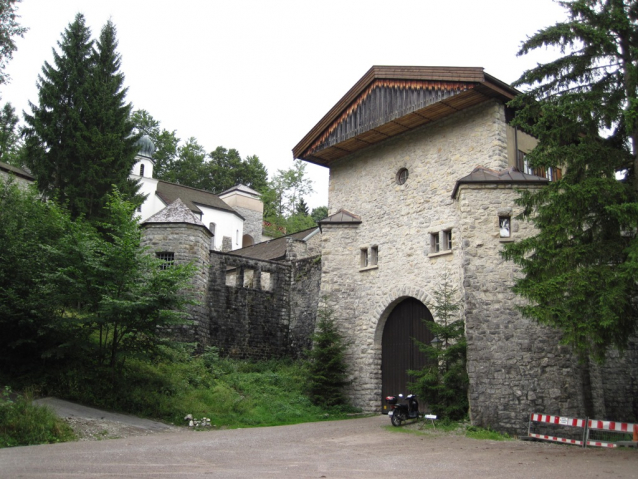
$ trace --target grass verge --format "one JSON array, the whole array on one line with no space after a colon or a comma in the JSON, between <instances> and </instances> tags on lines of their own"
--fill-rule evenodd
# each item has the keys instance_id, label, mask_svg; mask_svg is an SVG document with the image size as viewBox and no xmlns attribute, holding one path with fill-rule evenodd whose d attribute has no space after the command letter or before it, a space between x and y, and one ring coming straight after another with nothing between
<instances>
[{"instance_id":1,"label":"grass verge","mask_svg":"<svg viewBox=\"0 0 638 479\"><path fill-rule=\"evenodd\" d=\"M55 415L50 409L32 404L30 396L12 395L10 388L6 387L0 395L0 448L18 446L62 442L76 439L69 425Z\"/></svg>"}]
</instances>

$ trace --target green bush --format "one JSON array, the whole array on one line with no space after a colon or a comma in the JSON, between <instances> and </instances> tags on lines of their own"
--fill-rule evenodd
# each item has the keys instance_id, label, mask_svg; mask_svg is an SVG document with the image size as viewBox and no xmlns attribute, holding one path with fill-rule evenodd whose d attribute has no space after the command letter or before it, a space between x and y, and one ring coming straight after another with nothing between
<instances>
[{"instance_id":1,"label":"green bush","mask_svg":"<svg viewBox=\"0 0 638 479\"><path fill-rule=\"evenodd\" d=\"M61 419L56 416L50 409L32 404L29 397L17 396L11 400L10 390L7 386L0 396L0 447L7 447L61 442L76 439L70 427Z\"/></svg>"}]
</instances>

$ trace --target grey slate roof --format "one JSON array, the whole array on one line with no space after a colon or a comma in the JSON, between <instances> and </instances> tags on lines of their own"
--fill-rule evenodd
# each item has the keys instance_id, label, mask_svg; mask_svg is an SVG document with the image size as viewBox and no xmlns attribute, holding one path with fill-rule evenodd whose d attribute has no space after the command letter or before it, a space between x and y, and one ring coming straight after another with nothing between
<instances>
[{"instance_id":1,"label":"grey slate roof","mask_svg":"<svg viewBox=\"0 0 638 479\"><path fill-rule=\"evenodd\" d=\"M143 222L143 224L150 223L186 223L204 226L197 216L195 216L186 204L180 199L178 198L166 207Z\"/></svg>"},{"instance_id":2,"label":"grey slate roof","mask_svg":"<svg viewBox=\"0 0 638 479\"><path fill-rule=\"evenodd\" d=\"M235 250L228 253L235 255L256 259L275 261L285 259L287 239L290 238L304 241L317 232L318 228L315 227L285 236L260 243L247 247Z\"/></svg>"},{"instance_id":3,"label":"grey slate roof","mask_svg":"<svg viewBox=\"0 0 638 479\"><path fill-rule=\"evenodd\" d=\"M229 189L226 190L219 195L220 197L235 191L239 191L248 194L252 196L260 197L261 195L260 193L247 186L242 184L238 184Z\"/></svg>"},{"instance_id":4,"label":"grey slate roof","mask_svg":"<svg viewBox=\"0 0 638 479\"><path fill-rule=\"evenodd\" d=\"M342 208L335 213L319 221L319 225L328 224L359 224L362 222L360 216L354 214L347 211Z\"/></svg>"},{"instance_id":5,"label":"grey slate roof","mask_svg":"<svg viewBox=\"0 0 638 479\"><path fill-rule=\"evenodd\" d=\"M532 185L532 184L543 185L548 184L549 179L530 174L524 173L513 167L498 171L485 168L481 166L477 166L470 174L458 180L452 193L452 198L456 198L459 187L463 184L509 184Z\"/></svg>"},{"instance_id":6,"label":"grey slate roof","mask_svg":"<svg viewBox=\"0 0 638 479\"><path fill-rule=\"evenodd\" d=\"M215 209L226 211L234 214L242 219L244 219L240 214L222 200L216 195L207 191L167 182L162 180L158 181L156 193L162 200L165 204L169 205L179 198L195 213L202 213L197 205L200 205Z\"/></svg>"},{"instance_id":7,"label":"grey slate roof","mask_svg":"<svg viewBox=\"0 0 638 479\"><path fill-rule=\"evenodd\" d=\"M30 173L25 170L21 168L16 167L0 161L0 170L7 172L31 181L35 181L35 179Z\"/></svg>"}]
</instances>

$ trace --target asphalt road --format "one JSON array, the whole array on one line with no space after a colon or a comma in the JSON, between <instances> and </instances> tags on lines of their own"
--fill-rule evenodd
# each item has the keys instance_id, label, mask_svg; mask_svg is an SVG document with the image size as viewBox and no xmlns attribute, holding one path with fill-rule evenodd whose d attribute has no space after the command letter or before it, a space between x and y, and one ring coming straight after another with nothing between
<instances>
[{"instance_id":1,"label":"asphalt road","mask_svg":"<svg viewBox=\"0 0 638 479\"><path fill-rule=\"evenodd\" d=\"M583 448L544 443L480 441L452 435L428 436L401 433L388 427L389 421L385 415L350 420L264 428L225 430L171 432L97 442L82 442L0 449L0 478L279 478L446 478L638 478L638 451L631 449L620 450Z\"/></svg>"}]
</instances>

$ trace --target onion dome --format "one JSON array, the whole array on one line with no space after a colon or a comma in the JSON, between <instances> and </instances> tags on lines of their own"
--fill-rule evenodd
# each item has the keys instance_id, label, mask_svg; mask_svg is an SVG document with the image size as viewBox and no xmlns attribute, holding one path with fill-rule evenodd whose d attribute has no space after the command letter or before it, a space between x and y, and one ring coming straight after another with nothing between
<instances>
[{"instance_id":1,"label":"onion dome","mask_svg":"<svg viewBox=\"0 0 638 479\"><path fill-rule=\"evenodd\" d=\"M155 146L151 138L147 135L143 135L136 143L137 146L139 146L138 156L143 156L152 159L153 155L155 151Z\"/></svg>"}]
</instances>

